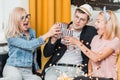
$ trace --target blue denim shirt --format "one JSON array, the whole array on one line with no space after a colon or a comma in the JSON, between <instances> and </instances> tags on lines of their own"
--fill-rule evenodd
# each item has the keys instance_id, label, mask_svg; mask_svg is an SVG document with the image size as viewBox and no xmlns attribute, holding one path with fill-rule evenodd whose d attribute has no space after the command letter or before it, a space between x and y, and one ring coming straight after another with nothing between
<instances>
[{"instance_id":1,"label":"blue denim shirt","mask_svg":"<svg viewBox=\"0 0 120 80\"><path fill-rule=\"evenodd\" d=\"M18 67L32 67L33 55L32 53L34 52L36 48L45 43L42 38L43 37L35 38L35 31L31 29L29 29L30 36L30 40L27 40L27 37L23 34L19 35L17 38L13 37L8 38L9 53L9 58L7 59L7 63L5 64Z\"/></svg>"}]
</instances>

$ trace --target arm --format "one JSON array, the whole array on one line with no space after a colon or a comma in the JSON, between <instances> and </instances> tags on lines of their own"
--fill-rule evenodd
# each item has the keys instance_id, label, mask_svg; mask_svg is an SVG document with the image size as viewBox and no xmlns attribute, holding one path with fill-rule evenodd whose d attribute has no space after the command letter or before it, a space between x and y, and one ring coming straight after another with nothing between
<instances>
[{"instance_id":1,"label":"arm","mask_svg":"<svg viewBox=\"0 0 120 80\"><path fill-rule=\"evenodd\" d=\"M45 46L43 52L45 57L48 57L52 55L55 51L56 41L58 40L51 40L54 38L51 37Z\"/></svg>"},{"instance_id":2,"label":"arm","mask_svg":"<svg viewBox=\"0 0 120 80\"><path fill-rule=\"evenodd\" d=\"M92 51L85 46L86 45L81 44L81 41L79 45L78 44L79 47L87 57L89 57L92 61L96 62L101 61L112 54L114 50L110 48L106 47L101 50L101 51L105 53L97 54L97 53Z\"/></svg>"},{"instance_id":3,"label":"arm","mask_svg":"<svg viewBox=\"0 0 120 80\"><path fill-rule=\"evenodd\" d=\"M54 52L56 47L55 47L58 39L57 36L58 35L52 35L54 36L50 37L47 43L44 48L43 52L45 57L50 57ZM53 26L59 26L55 24L54 24Z\"/></svg>"},{"instance_id":4,"label":"arm","mask_svg":"<svg viewBox=\"0 0 120 80\"><path fill-rule=\"evenodd\" d=\"M42 37L37 38L39 39L26 40L21 38L16 38L12 37L8 39L9 46L14 46L22 49L29 50L34 50L35 49L44 43L44 39L43 41Z\"/></svg>"},{"instance_id":5,"label":"arm","mask_svg":"<svg viewBox=\"0 0 120 80\"><path fill-rule=\"evenodd\" d=\"M92 65L91 60L89 60L88 65L88 76L92 76Z\"/></svg>"},{"instance_id":6,"label":"arm","mask_svg":"<svg viewBox=\"0 0 120 80\"><path fill-rule=\"evenodd\" d=\"M52 28L46 33L42 36L38 37L40 38L30 40L26 40L19 37L15 38L16 37L12 37L8 39L9 47L10 45L13 46L24 49L29 50L33 50L38 47L42 45L45 41L47 39L52 36L56 34L60 34L59 30L59 26L52 26L54 27L50 27Z\"/></svg>"},{"instance_id":7,"label":"arm","mask_svg":"<svg viewBox=\"0 0 120 80\"><path fill-rule=\"evenodd\" d=\"M110 47L106 46L107 47L103 47L103 49L99 50L103 52L101 54L97 54L97 52L94 52L87 48L86 46L76 39L71 37L67 37L64 39L69 39L67 40L66 40L69 46L71 44L76 44L82 51L83 53L93 61L96 62L101 61L112 54L114 51L114 49ZM115 46L116 46L120 45L118 43L120 42L116 41L118 42L114 42L116 43Z\"/></svg>"}]
</instances>

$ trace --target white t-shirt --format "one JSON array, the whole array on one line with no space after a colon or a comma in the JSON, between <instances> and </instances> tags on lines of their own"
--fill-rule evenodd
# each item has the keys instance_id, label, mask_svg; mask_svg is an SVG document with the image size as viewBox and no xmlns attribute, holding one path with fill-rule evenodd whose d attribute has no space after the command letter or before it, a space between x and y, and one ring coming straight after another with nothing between
<instances>
[{"instance_id":1,"label":"white t-shirt","mask_svg":"<svg viewBox=\"0 0 120 80\"><path fill-rule=\"evenodd\" d=\"M79 64L79 66L82 62L82 59L80 47L79 49L77 45L71 45L69 46L68 47L65 53L62 57L58 62L59 63L72 64ZM74 30L73 34L73 38L74 37L79 40L80 38L80 33L82 32L75 32ZM62 41L63 41L63 40L62 39Z\"/></svg>"}]
</instances>

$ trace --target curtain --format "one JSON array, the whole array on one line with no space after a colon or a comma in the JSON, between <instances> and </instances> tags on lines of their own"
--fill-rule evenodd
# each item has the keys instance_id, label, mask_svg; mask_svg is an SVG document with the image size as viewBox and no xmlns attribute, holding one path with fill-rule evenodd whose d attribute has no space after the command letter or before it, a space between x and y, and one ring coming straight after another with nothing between
<instances>
[{"instance_id":1,"label":"curtain","mask_svg":"<svg viewBox=\"0 0 120 80\"><path fill-rule=\"evenodd\" d=\"M70 12L71 9L70 4L71 6L70 0L29 0L29 11L31 15L30 23L32 28L36 31L36 34L38 38L41 34L42 35L47 32L54 23L58 22L62 22L69 23L71 18L70 17L71 13L70 15L71 10ZM43 55L42 53L42 69L44 65L48 59L49 58L45 58ZM44 46L43 44L42 49L43 51Z\"/></svg>"}]
</instances>

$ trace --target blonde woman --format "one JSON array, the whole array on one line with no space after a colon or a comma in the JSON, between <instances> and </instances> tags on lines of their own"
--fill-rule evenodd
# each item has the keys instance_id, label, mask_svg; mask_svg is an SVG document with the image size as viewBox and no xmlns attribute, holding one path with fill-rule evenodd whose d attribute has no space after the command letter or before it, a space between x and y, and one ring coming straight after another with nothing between
<instances>
[{"instance_id":1,"label":"blonde woman","mask_svg":"<svg viewBox=\"0 0 120 80\"><path fill-rule=\"evenodd\" d=\"M119 35L120 37L119 30L120 30L118 25L118 21L115 14L112 11L104 9L104 11L100 12L96 19L95 25L97 30L98 35L96 35L93 39L91 43L91 50L86 47L85 46L83 43L71 37L67 37L64 39L68 39L65 41L69 44L68 45L72 44L76 44L84 53L84 54L90 58L90 62L92 63L92 71L88 71L91 72L92 72L92 76L108 78L113 78L111 79L117 80L117 67L116 62L120 46L120 39Z\"/></svg>"},{"instance_id":2,"label":"blonde woman","mask_svg":"<svg viewBox=\"0 0 120 80\"><path fill-rule=\"evenodd\" d=\"M9 17L8 25L7 29L6 36L8 40L9 50L9 56L7 60L6 64L3 71L3 78L4 76L3 80L41 80L41 78L37 76L32 74L32 68L33 54L32 54L35 50L38 47L45 43L45 40L50 37L56 34L58 34L61 32L58 32L59 28L54 26L45 34L36 39L35 37L35 33L33 29L30 28L29 21L30 14L27 14L27 13L24 8L18 7L16 7L11 13Z\"/></svg>"}]
</instances>

